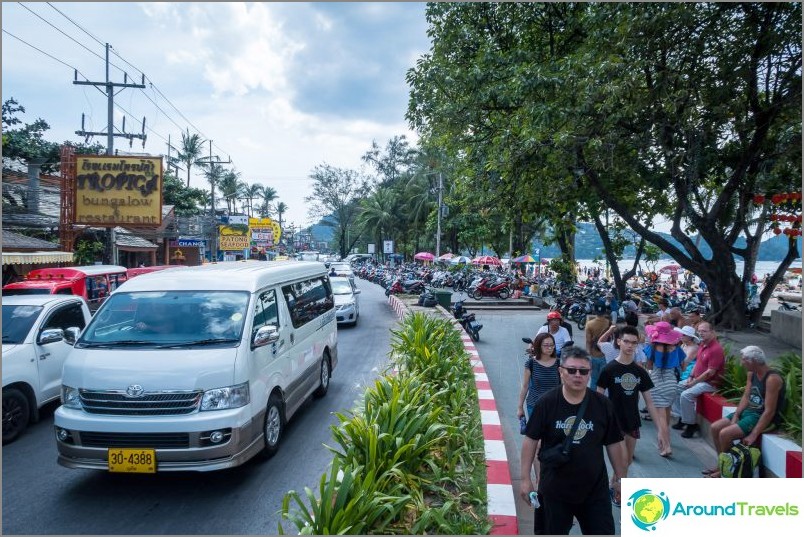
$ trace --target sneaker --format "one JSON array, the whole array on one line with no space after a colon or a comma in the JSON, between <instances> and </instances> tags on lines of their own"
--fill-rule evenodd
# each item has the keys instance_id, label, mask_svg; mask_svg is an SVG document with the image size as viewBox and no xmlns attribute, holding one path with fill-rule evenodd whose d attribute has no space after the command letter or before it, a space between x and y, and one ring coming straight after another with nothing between
<instances>
[{"instance_id":1,"label":"sneaker","mask_svg":"<svg viewBox=\"0 0 804 537\"><path fill-rule=\"evenodd\" d=\"M680 418L677 423L671 426L672 429L677 430L682 430L687 426L681 420Z\"/></svg>"},{"instance_id":2,"label":"sneaker","mask_svg":"<svg viewBox=\"0 0 804 537\"><path fill-rule=\"evenodd\" d=\"M699 429L699 426L696 424L687 424L685 430L681 433L681 437L686 438L692 438Z\"/></svg>"},{"instance_id":3,"label":"sneaker","mask_svg":"<svg viewBox=\"0 0 804 537\"><path fill-rule=\"evenodd\" d=\"M621 507L621 506L620 502L616 501L615 498L615 492L612 486L609 489L610 496L612 503L615 507Z\"/></svg>"}]
</instances>

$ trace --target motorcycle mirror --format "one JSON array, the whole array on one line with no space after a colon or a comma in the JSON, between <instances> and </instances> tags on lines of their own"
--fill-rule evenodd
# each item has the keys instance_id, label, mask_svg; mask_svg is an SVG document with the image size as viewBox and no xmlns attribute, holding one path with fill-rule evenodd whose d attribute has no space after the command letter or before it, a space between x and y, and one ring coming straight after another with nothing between
<instances>
[{"instance_id":1,"label":"motorcycle mirror","mask_svg":"<svg viewBox=\"0 0 804 537\"><path fill-rule=\"evenodd\" d=\"M530 338L523 337L522 340L524 343L531 344L533 343L532 339Z\"/></svg>"}]
</instances>

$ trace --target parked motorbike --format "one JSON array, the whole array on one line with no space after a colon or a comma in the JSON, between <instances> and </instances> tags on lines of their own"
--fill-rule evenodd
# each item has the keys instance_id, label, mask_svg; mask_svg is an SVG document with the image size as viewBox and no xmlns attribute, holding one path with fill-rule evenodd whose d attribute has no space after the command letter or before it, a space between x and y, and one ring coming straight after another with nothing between
<instances>
[{"instance_id":1,"label":"parked motorbike","mask_svg":"<svg viewBox=\"0 0 804 537\"><path fill-rule=\"evenodd\" d=\"M456 301L453 305L452 311L454 316L458 320L465 330L476 343L480 340L479 331L484 326L476 321L475 314L466 312L463 306L463 301Z\"/></svg>"},{"instance_id":2,"label":"parked motorbike","mask_svg":"<svg viewBox=\"0 0 804 537\"><path fill-rule=\"evenodd\" d=\"M510 297L511 293L507 280L499 280L495 282L490 282L486 279L482 279L476 287L470 289L468 292L469 297L478 300L485 296L496 297L504 300Z\"/></svg>"},{"instance_id":3,"label":"parked motorbike","mask_svg":"<svg viewBox=\"0 0 804 537\"><path fill-rule=\"evenodd\" d=\"M388 296L392 294L421 294L425 289L425 284L420 280L416 280L402 281L398 276L386 290L385 295Z\"/></svg>"}]
</instances>

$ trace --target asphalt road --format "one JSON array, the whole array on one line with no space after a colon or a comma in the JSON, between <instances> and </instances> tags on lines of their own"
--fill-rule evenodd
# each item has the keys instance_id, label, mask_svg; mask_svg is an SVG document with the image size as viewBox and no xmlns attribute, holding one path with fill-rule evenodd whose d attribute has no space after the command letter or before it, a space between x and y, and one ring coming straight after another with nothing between
<instances>
[{"instance_id":1,"label":"asphalt road","mask_svg":"<svg viewBox=\"0 0 804 537\"><path fill-rule=\"evenodd\" d=\"M306 486L316 490L333 457L323 443L334 445L329 426L338 422L333 412L348 412L365 389L387 365L390 331L397 321L380 287L358 280L358 287L362 289L360 318L357 327L339 329L339 363L333 374L328 394L322 399L309 400L288 425L279 453L268 461L253 460L239 468L218 472L145 475L110 474L92 470L70 470L56 464L57 453L53 433L53 406L46 409L40 422L32 426L18 441L2 448L2 534L277 534L282 498L291 488L301 492ZM296 525L284 520L284 532L297 534Z\"/></svg>"}]
</instances>

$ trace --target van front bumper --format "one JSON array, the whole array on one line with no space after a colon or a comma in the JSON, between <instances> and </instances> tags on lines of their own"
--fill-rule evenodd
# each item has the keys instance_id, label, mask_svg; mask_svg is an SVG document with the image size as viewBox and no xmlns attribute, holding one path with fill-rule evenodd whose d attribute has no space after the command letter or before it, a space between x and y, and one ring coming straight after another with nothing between
<instances>
[{"instance_id":1,"label":"van front bumper","mask_svg":"<svg viewBox=\"0 0 804 537\"><path fill-rule=\"evenodd\" d=\"M239 466L262 451L264 444L263 435L264 411L249 419L247 407L232 410L200 413L188 416L151 418L146 421L125 417L96 416L77 410L60 407L56 412L55 426L58 454L57 463L64 467L102 470L109 471L108 456L109 449L119 447L154 449L157 463L156 472L199 471L212 471ZM213 445L208 438L213 431L223 432L225 440ZM65 440L60 439L58 433L62 429L70 436Z\"/></svg>"}]
</instances>

